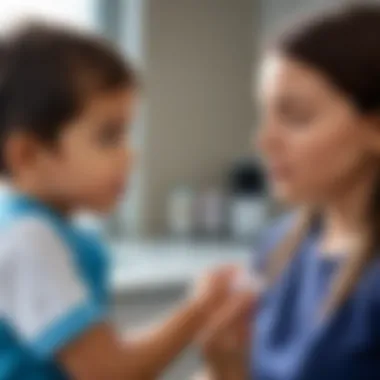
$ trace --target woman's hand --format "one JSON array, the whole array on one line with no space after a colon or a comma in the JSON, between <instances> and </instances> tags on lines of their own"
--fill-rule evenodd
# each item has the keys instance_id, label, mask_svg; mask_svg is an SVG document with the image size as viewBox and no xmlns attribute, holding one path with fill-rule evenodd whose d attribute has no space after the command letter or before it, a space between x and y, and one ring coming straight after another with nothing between
<instances>
[{"instance_id":1,"label":"woman's hand","mask_svg":"<svg viewBox=\"0 0 380 380\"><path fill-rule=\"evenodd\" d=\"M203 376L208 380L243 380L248 379L248 354L250 338L250 325L256 296L250 291L236 292L234 296L210 319L210 323L204 331L200 339L204 357L207 363L208 373Z\"/></svg>"}]
</instances>

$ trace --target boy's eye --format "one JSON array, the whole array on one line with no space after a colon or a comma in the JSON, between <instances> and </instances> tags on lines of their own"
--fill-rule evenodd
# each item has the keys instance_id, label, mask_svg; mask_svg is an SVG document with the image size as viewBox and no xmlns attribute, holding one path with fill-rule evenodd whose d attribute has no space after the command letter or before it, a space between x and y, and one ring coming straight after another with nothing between
<instances>
[{"instance_id":1,"label":"boy's eye","mask_svg":"<svg viewBox=\"0 0 380 380\"><path fill-rule=\"evenodd\" d=\"M127 132L125 126L122 124L106 124L102 126L97 135L97 139L100 144L104 146L111 146L119 144L125 137Z\"/></svg>"}]
</instances>

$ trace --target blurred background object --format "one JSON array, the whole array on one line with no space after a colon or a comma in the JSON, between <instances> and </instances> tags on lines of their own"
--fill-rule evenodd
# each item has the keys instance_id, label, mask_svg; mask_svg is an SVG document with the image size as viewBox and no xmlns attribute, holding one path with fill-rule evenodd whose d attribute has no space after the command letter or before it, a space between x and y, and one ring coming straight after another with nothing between
<instances>
[{"instance_id":1,"label":"blurred background object","mask_svg":"<svg viewBox=\"0 0 380 380\"><path fill-rule=\"evenodd\" d=\"M169 195L168 204L168 225L169 233L174 237L191 238L195 227L195 202L193 190L183 185L182 187L174 188Z\"/></svg>"},{"instance_id":2,"label":"blurred background object","mask_svg":"<svg viewBox=\"0 0 380 380\"><path fill-rule=\"evenodd\" d=\"M277 210L268 197L260 165L251 158L251 142L249 138L259 119L254 110L252 98L252 73L259 62L259 48L262 41L290 16L294 18L294 12L327 6L340 1L325 0L24 0L0 0L0 31L28 18L44 19L98 32L120 47L138 69L143 79L142 102L132 135L139 157L128 192L113 215L105 222L89 215L81 215L80 222L99 230L105 228L105 234L110 243L113 260L114 318L120 329L143 327L165 316L172 305L184 296L187 284L206 268L232 261L248 266L250 261L250 248L256 235ZM199 363L196 353L192 352L182 358L164 379L187 379Z\"/></svg>"},{"instance_id":3,"label":"blurred background object","mask_svg":"<svg viewBox=\"0 0 380 380\"><path fill-rule=\"evenodd\" d=\"M245 159L234 165L230 175L230 185L231 189L230 210L231 235L235 240L253 243L252 239L254 239L266 221L268 203L265 188L264 175L257 162L252 159Z\"/></svg>"}]
</instances>

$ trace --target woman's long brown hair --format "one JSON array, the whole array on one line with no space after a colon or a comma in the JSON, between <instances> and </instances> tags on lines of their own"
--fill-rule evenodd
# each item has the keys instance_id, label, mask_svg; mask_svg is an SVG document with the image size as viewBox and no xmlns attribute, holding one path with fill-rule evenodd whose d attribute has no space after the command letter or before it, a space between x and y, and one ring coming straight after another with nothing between
<instances>
[{"instance_id":1,"label":"woman's long brown hair","mask_svg":"<svg viewBox=\"0 0 380 380\"><path fill-rule=\"evenodd\" d=\"M372 4L361 4L343 7L311 19L281 37L275 46L275 50L281 54L303 62L319 70L342 92L352 101L361 113L375 116L380 110L380 5ZM363 244L349 253L349 259L342 264L332 285L331 292L323 308L324 314L330 314L345 302L350 295L370 261L378 254L380 233L380 160L378 180L374 185L370 201L368 201L366 234L363 238ZM314 210L303 210L299 216L299 220L272 255L268 266L269 280L273 282L285 268L297 250L298 246L309 231L316 214Z\"/></svg>"}]
</instances>

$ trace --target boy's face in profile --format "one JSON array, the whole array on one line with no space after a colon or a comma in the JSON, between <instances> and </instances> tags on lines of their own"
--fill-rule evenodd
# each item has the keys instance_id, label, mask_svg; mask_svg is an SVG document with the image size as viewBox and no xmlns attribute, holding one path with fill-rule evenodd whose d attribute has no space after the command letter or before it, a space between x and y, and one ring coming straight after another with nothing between
<instances>
[{"instance_id":1,"label":"boy's face in profile","mask_svg":"<svg viewBox=\"0 0 380 380\"><path fill-rule=\"evenodd\" d=\"M82 208L102 212L110 211L120 196L124 193L132 162L128 127L134 115L136 96L134 90L121 89L96 96L89 100L80 115L67 125L63 127L59 139L53 146L40 143L35 144L34 153L30 162L26 165L28 177L32 176L37 185L46 196L72 209ZM22 174L22 170L18 172Z\"/></svg>"}]
</instances>

